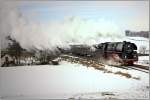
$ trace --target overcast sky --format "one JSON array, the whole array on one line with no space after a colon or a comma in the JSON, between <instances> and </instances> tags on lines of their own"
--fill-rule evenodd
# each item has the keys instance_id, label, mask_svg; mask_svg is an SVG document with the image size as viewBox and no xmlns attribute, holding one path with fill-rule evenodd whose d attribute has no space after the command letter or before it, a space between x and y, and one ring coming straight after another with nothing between
<instances>
[{"instance_id":1,"label":"overcast sky","mask_svg":"<svg viewBox=\"0 0 150 100\"><path fill-rule=\"evenodd\" d=\"M22 46L26 48L30 47L33 45L41 45L47 47L51 45L55 45L57 39L57 45L68 43L66 40L70 39L70 41L74 40L78 41L89 40L89 38L96 38L100 33L102 37L103 36L111 36L113 37L123 35L125 30L138 31L149 31L149 0L145 1L18 1L0 2L0 30L1 45L6 47L7 42L5 39L6 36L10 35L18 41L19 41Z\"/></svg>"},{"instance_id":2,"label":"overcast sky","mask_svg":"<svg viewBox=\"0 0 150 100\"><path fill-rule=\"evenodd\" d=\"M29 20L33 21L36 21L44 23L45 22L53 20L62 20L67 17L74 16L75 16L87 19L94 19L96 20L100 18L104 18L107 20L111 20L120 26L122 30L126 30L126 29L138 31L139 30L149 30L149 5L148 1L60 1L35 1L37 2L29 1L24 1L19 4L19 8L25 17L26 16Z\"/></svg>"}]
</instances>

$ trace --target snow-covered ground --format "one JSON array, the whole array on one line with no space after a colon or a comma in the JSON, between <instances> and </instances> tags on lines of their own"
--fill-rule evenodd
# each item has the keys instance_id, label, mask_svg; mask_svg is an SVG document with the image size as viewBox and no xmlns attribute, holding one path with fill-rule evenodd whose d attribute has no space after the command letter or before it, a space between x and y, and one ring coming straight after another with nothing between
<instances>
[{"instance_id":1,"label":"snow-covered ground","mask_svg":"<svg viewBox=\"0 0 150 100\"><path fill-rule=\"evenodd\" d=\"M104 71L95 69L92 67L87 67L80 64L75 64L63 61L62 61L60 65L50 65L28 66L6 67L1 67L0 70L0 99L12 99L16 100L25 99L75 99L109 99L113 98L124 99L148 99L149 97L149 73L147 73L133 69L126 69L118 68L110 66L105 66L105 69L114 73L107 73ZM149 52L149 39L144 38L132 37L124 37L123 39L121 38L112 38L114 39L108 38L103 39L105 38L100 39L100 38L97 39L97 43L116 41L125 41L123 40L129 41L136 44L138 48L138 53L139 51L140 46L146 46L146 48ZM137 63L145 65L149 65L149 56L141 56L140 55L139 60ZM130 75L135 78L128 78L122 75L116 74L115 73L119 71L120 72L126 73Z\"/></svg>"},{"instance_id":2,"label":"snow-covered ground","mask_svg":"<svg viewBox=\"0 0 150 100\"><path fill-rule=\"evenodd\" d=\"M12 99L16 100L25 99L67 99L98 99L103 98L108 99L112 98L127 99L148 99L149 97L149 73L145 73L140 71L134 70L133 69L129 70L107 66L106 65L106 69L113 71L113 72L118 71L129 73L130 75L134 77L138 77L138 79L128 78L127 78L123 76L111 73L106 73L103 71L94 69L93 67L88 67L78 64L74 64L67 62L63 61L58 65L51 65L31 66L27 66L0 68L0 95L1 99Z\"/></svg>"},{"instance_id":3,"label":"snow-covered ground","mask_svg":"<svg viewBox=\"0 0 150 100\"><path fill-rule=\"evenodd\" d=\"M150 60L149 62L149 56L139 56L138 59L138 61L134 63L142 65L149 66L150 62L149 64Z\"/></svg>"}]
</instances>

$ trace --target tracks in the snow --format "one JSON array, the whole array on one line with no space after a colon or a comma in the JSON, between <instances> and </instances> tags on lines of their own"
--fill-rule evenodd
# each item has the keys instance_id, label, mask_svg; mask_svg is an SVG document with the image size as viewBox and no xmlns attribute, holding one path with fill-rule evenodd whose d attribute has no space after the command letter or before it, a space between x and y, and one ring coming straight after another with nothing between
<instances>
[{"instance_id":1,"label":"tracks in the snow","mask_svg":"<svg viewBox=\"0 0 150 100\"><path fill-rule=\"evenodd\" d=\"M62 55L60 56L62 60L69 61L69 62L78 63L84 65L88 67L94 67L96 69L101 70L105 70L106 72L108 71L104 68L105 66L106 65L99 62L95 59L94 60L88 57L78 57L70 55ZM149 73L149 66L137 65L139 64L135 64L132 66L113 66L116 67L128 70L132 69L135 70L141 71L147 73Z\"/></svg>"},{"instance_id":2,"label":"tracks in the snow","mask_svg":"<svg viewBox=\"0 0 150 100\"><path fill-rule=\"evenodd\" d=\"M84 58L78 57L67 55L62 55L61 58L63 60L75 63L78 63L86 66L90 66L96 68L103 68L106 66L103 64L90 59L86 59Z\"/></svg>"},{"instance_id":3,"label":"tracks in the snow","mask_svg":"<svg viewBox=\"0 0 150 100\"><path fill-rule=\"evenodd\" d=\"M103 71L105 73L114 73L112 74L123 76L127 78L130 78L138 80L141 78L138 77L134 77L128 73L127 72L119 71L119 70L114 72L114 71L111 70L107 68L106 67L104 64L100 63L96 60L92 60L87 58L86 60L86 58L78 57L67 55L61 55L60 58L60 60L64 61L68 61L69 62L81 64L88 67L92 67L96 69L97 70Z\"/></svg>"},{"instance_id":4,"label":"tracks in the snow","mask_svg":"<svg viewBox=\"0 0 150 100\"><path fill-rule=\"evenodd\" d=\"M132 66L113 66L115 67L124 68L122 69L130 70L131 69L141 71L147 73L149 73L149 66L139 65L140 64L135 64Z\"/></svg>"},{"instance_id":5,"label":"tracks in the snow","mask_svg":"<svg viewBox=\"0 0 150 100\"><path fill-rule=\"evenodd\" d=\"M141 68L138 67L133 65L134 66L120 66L118 67L123 69L130 70L135 70L147 73L149 73L149 69ZM113 67L117 67L119 66L115 66ZM140 66L142 66L141 64ZM147 65L147 67L148 67L148 66Z\"/></svg>"},{"instance_id":6,"label":"tracks in the snow","mask_svg":"<svg viewBox=\"0 0 150 100\"><path fill-rule=\"evenodd\" d=\"M147 70L149 70L149 66L147 66L141 65L137 64L132 65L135 66L135 67Z\"/></svg>"}]
</instances>

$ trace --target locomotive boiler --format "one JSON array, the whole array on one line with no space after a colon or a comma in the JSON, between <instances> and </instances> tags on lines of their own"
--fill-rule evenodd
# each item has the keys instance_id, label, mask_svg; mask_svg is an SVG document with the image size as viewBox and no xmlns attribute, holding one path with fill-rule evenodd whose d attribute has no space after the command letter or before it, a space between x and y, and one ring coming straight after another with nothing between
<instances>
[{"instance_id":1,"label":"locomotive boiler","mask_svg":"<svg viewBox=\"0 0 150 100\"><path fill-rule=\"evenodd\" d=\"M137 46L133 43L124 41L122 42L108 42L99 44L96 46L95 46L99 52L101 56L105 59L111 59L115 61L119 61L124 65L134 65L132 64L136 61L138 61L138 55L136 49L137 51Z\"/></svg>"},{"instance_id":2,"label":"locomotive boiler","mask_svg":"<svg viewBox=\"0 0 150 100\"><path fill-rule=\"evenodd\" d=\"M138 61L137 48L137 46L133 43L124 41L122 42L108 42L102 43L95 45L90 46L84 45L71 45L70 53L74 55L83 56L94 58L98 59L102 61L108 61L112 60L110 61L121 63L121 65L134 65L132 64L136 61Z\"/></svg>"}]
</instances>

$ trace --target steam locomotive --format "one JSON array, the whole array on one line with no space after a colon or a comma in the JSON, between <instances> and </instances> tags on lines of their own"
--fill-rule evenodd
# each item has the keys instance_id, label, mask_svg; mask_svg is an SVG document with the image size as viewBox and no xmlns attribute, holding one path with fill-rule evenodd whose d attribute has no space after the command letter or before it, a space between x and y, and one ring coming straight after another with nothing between
<instances>
[{"instance_id":1,"label":"steam locomotive","mask_svg":"<svg viewBox=\"0 0 150 100\"><path fill-rule=\"evenodd\" d=\"M124 41L122 42L108 42L102 43L95 45L90 46L84 45L70 45L71 49L70 47L70 53L74 55L90 57L93 58L91 57L98 59L102 61L108 61L112 60L111 61L120 63L122 65L134 65L132 64L136 61L138 61L138 55L136 49L137 51L137 46L133 43Z\"/></svg>"}]
</instances>

